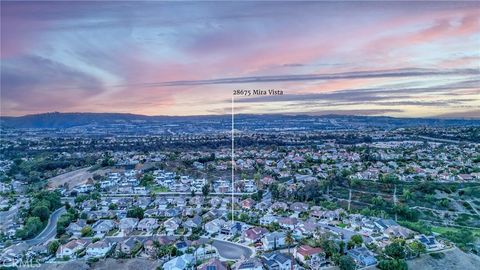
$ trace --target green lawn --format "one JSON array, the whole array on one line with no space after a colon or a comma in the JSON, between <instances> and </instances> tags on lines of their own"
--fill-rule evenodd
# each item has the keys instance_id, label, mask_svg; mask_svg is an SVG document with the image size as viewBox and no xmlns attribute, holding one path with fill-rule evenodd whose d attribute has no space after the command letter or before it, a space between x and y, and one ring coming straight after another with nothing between
<instances>
[{"instance_id":1,"label":"green lawn","mask_svg":"<svg viewBox=\"0 0 480 270\"><path fill-rule=\"evenodd\" d=\"M155 193L167 192L171 191L166 187L156 186L152 187L151 186L150 190Z\"/></svg>"},{"instance_id":2,"label":"green lawn","mask_svg":"<svg viewBox=\"0 0 480 270\"><path fill-rule=\"evenodd\" d=\"M479 235L480 235L480 228L476 229L469 229L450 227L432 226L432 232L443 234L447 232L455 232L463 230L469 230L473 232L474 234Z\"/></svg>"}]
</instances>

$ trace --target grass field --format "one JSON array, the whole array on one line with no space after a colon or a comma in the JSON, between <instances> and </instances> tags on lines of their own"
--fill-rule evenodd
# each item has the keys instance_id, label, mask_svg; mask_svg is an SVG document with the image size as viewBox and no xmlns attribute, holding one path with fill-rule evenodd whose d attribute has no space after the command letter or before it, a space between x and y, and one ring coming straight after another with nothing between
<instances>
[{"instance_id":1,"label":"grass field","mask_svg":"<svg viewBox=\"0 0 480 270\"><path fill-rule=\"evenodd\" d=\"M449 232L455 232L463 230L469 230L471 231L478 236L480 236L480 228L476 229L469 229L450 227L432 226L432 232L440 234L443 234Z\"/></svg>"},{"instance_id":2,"label":"grass field","mask_svg":"<svg viewBox=\"0 0 480 270\"><path fill-rule=\"evenodd\" d=\"M153 187L151 187L150 190L155 193L168 192L169 192L169 189L167 187L155 186Z\"/></svg>"}]
</instances>

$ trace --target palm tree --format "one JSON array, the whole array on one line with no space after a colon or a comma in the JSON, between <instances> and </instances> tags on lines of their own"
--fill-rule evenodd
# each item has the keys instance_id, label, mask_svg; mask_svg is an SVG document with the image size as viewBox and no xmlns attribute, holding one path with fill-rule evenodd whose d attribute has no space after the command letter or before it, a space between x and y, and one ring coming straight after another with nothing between
<instances>
[{"instance_id":1,"label":"palm tree","mask_svg":"<svg viewBox=\"0 0 480 270\"><path fill-rule=\"evenodd\" d=\"M293 268L293 262L294 262L292 254L290 251L290 249L294 242L294 240L292 236L292 232L290 230L288 231L287 231L285 239L285 243L287 244L288 248L288 252L292 258L291 257L292 265L292 270Z\"/></svg>"}]
</instances>

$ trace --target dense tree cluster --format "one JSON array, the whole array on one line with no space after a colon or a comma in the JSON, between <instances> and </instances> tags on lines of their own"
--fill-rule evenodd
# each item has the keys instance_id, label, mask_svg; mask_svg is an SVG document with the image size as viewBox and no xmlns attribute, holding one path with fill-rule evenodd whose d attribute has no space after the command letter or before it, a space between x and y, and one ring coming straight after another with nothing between
<instances>
[{"instance_id":1,"label":"dense tree cluster","mask_svg":"<svg viewBox=\"0 0 480 270\"><path fill-rule=\"evenodd\" d=\"M33 195L33 197L30 208L23 213L25 221L24 227L16 231L16 236L20 238L25 239L31 238L38 234L44 227L47 223L50 215L53 211L61 207L60 195L58 192L42 191Z\"/></svg>"}]
</instances>

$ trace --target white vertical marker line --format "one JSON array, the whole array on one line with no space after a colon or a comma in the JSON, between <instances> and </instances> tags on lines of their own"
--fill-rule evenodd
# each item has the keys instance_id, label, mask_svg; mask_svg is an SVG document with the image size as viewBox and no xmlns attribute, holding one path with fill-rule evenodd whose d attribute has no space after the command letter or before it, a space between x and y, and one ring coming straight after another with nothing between
<instances>
[{"instance_id":1,"label":"white vertical marker line","mask_svg":"<svg viewBox=\"0 0 480 270\"><path fill-rule=\"evenodd\" d=\"M231 161L232 165L231 172L232 191L231 195L232 199L231 203L232 211L232 227L234 223L234 187L235 189L234 182L234 173L235 167L234 169L235 164L234 155L234 96L232 93L232 98L231 117Z\"/></svg>"}]
</instances>

